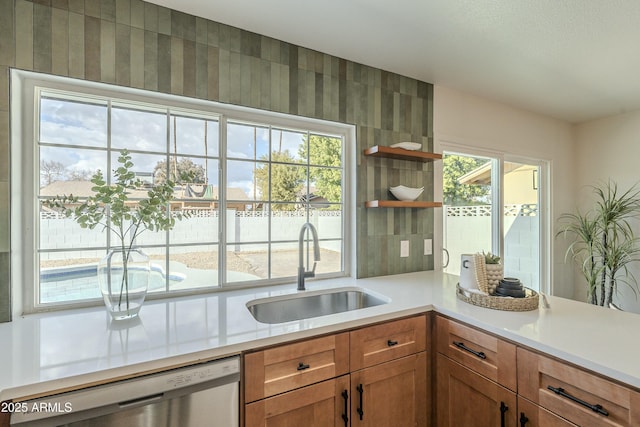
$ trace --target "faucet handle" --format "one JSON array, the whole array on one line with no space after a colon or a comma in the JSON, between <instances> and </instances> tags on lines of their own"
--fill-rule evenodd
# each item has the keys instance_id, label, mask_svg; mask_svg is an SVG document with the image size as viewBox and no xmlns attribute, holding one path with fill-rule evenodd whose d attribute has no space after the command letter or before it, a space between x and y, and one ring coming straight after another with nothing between
<instances>
[{"instance_id":1,"label":"faucet handle","mask_svg":"<svg viewBox=\"0 0 640 427\"><path fill-rule=\"evenodd\" d=\"M313 267L310 271L305 271L304 273L304 277L306 278L310 278L315 277L315 271L317 263L318 262L314 262Z\"/></svg>"}]
</instances>

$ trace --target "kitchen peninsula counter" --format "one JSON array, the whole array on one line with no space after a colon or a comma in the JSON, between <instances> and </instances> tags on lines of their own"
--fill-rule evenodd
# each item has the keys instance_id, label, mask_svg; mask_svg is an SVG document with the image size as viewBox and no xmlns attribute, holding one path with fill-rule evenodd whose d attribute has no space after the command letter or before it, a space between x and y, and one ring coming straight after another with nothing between
<instances>
[{"instance_id":1,"label":"kitchen peninsula counter","mask_svg":"<svg viewBox=\"0 0 640 427\"><path fill-rule=\"evenodd\" d=\"M548 296L550 307L526 312L506 312L474 306L458 300L455 295L457 276L430 271L363 279L342 278L306 282L309 291L348 286L359 287L390 299L387 304L348 312L272 325L257 322L246 308L247 302L260 298L296 293L295 284L229 291L163 300L146 301L136 321L113 322L103 307L71 310L22 316L9 323L0 324L0 401L38 396L77 388L237 354L250 349L342 330L431 310L480 328L514 342L562 359L640 389L640 363L636 360L640 345L633 339L640 328L640 315L611 310L561 298Z\"/></svg>"}]
</instances>

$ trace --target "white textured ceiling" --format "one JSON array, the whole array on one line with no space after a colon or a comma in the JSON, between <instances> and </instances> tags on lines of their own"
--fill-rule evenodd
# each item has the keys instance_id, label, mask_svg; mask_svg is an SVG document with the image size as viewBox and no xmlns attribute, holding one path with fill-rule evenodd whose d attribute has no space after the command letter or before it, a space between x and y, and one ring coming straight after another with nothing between
<instances>
[{"instance_id":1,"label":"white textured ceiling","mask_svg":"<svg viewBox=\"0 0 640 427\"><path fill-rule=\"evenodd\" d=\"M633 0L254 0L152 0L151 2L302 46L428 82L457 89L571 122L578 122L640 109L640 1Z\"/></svg>"}]
</instances>

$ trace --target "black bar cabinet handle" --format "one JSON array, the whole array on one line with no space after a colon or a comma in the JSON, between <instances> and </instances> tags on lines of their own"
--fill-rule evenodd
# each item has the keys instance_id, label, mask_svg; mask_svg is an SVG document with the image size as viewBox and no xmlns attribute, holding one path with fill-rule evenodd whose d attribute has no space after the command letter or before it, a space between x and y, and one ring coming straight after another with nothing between
<instances>
[{"instance_id":1,"label":"black bar cabinet handle","mask_svg":"<svg viewBox=\"0 0 640 427\"><path fill-rule=\"evenodd\" d=\"M501 416L500 414L501 420L501 427L505 427L506 425L506 423L505 414L508 409L508 406L503 402L501 402L500 407Z\"/></svg>"},{"instance_id":2,"label":"black bar cabinet handle","mask_svg":"<svg viewBox=\"0 0 640 427\"><path fill-rule=\"evenodd\" d=\"M388 340L387 343L388 346L390 347L394 346L398 344L398 341L394 340Z\"/></svg>"},{"instance_id":3,"label":"black bar cabinet handle","mask_svg":"<svg viewBox=\"0 0 640 427\"><path fill-rule=\"evenodd\" d=\"M298 371L300 371L308 369L311 366L307 364L302 363L304 362L299 362L299 364L297 368Z\"/></svg>"},{"instance_id":4,"label":"black bar cabinet handle","mask_svg":"<svg viewBox=\"0 0 640 427\"><path fill-rule=\"evenodd\" d=\"M479 352L468 347L463 343L461 342L453 341L453 344L457 347L468 352L473 354L478 357L482 359L486 359L486 357L485 353L481 352Z\"/></svg>"},{"instance_id":5,"label":"black bar cabinet handle","mask_svg":"<svg viewBox=\"0 0 640 427\"><path fill-rule=\"evenodd\" d=\"M356 389L359 393L359 406L357 409L357 411L359 415L360 420L363 420L363 414L364 416L363 407L363 388L362 384L359 384L356 388Z\"/></svg>"},{"instance_id":6,"label":"black bar cabinet handle","mask_svg":"<svg viewBox=\"0 0 640 427\"><path fill-rule=\"evenodd\" d=\"M521 427L525 427L529 420L526 416L524 412L521 412L519 421Z\"/></svg>"},{"instance_id":7,"label":"black bar cabinet handle","mask_svg":"<svg viewBox=\"0 0 640 427\"><path fill-rule=\"evenodd\" d=\"M342 418L344 422L345 427L348 427L348 420L349 422L348 413L348 394L347 390L344 390L341 394L344 400L344 413L342 414Z\"/></svg>"},{"instance_id":8,"label":"black bar cabinet handle","mask_svg":"<svg viewBox=\"0 0 640 427\"><path fill-rule=\"evenodd\" d=\"M604 416L608 416L610 414L599 404L591 404L567 393L563 388L559 387L555 388L550 385L546 388L553 392L572 401L590 409L595 412L600 414Z\"/></svg>"}]
</instances>

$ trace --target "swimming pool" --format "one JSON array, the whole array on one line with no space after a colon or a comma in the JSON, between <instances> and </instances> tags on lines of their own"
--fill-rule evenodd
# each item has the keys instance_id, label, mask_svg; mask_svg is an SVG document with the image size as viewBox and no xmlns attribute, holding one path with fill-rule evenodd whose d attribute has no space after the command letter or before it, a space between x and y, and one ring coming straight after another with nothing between
<instances>
[{"instance_id":1,"label":"swimming pool","mask_svg":"<svg viewBox=\"0 0 640 427\"><path fill-rule=\"evenodd\" d=\"M41 270L40 279L40 303L51 303L64 301L102 298L97 279L97 264L84 264L72 266L51 268ZM163 267L157 264L151 264L151 273L149 283L149 292L156 290L164 290L166 285L166 279L168 276L170 289L173 285L181 283L186 279L186 275L182 273L172 273L167 275Z\"/></svg>"}]
</instances>

